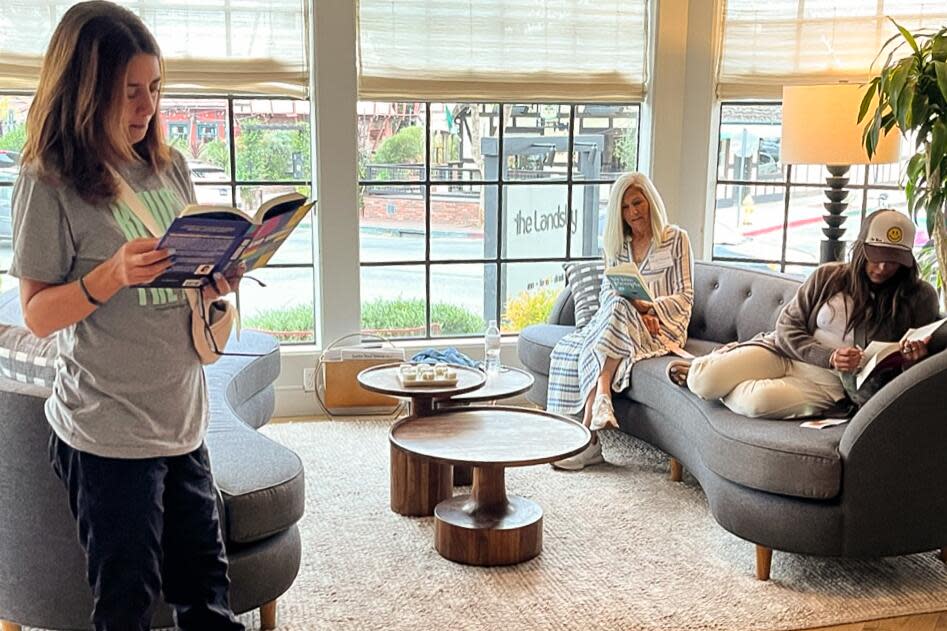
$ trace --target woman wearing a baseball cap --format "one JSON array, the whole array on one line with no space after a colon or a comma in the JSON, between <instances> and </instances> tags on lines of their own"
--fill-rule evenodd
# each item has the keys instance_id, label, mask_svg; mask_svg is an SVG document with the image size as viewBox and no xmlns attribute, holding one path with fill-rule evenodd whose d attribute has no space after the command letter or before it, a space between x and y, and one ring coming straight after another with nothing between
<instances>
[{"instance_id":1,"label":"woman wearing a baseball cap","mask_svg":"<svg viewBox=\"0 0 947 631\"><path fill-rule=\"evenodd\" d=\"M871 340L898 341L908 329L922 326L938 319L938 301L935 289L919 277L912 249L916 232L913 222L905 215L891 208L872 212L863 222L858 239L852 245L850 262L823 264L809 277L779 315L775 331L687 362L676 361L669 364L668 375L677 385L685 385L703 399L719 399L732 410L745 416L767 418L793 418L821 414L847 403L843 379L857 370L863 358L863 349ZM927 341L902 343L901 352L910 365L927 356Z\"/></svg>"}]
</instances>

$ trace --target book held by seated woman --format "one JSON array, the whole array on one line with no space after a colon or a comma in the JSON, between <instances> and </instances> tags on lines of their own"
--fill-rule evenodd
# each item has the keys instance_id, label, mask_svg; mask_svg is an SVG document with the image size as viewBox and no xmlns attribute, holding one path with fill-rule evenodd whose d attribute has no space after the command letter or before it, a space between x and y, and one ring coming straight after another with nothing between
<instances>
[{"instance_id":1,"label":"book held by seated woman","mask_svg":"<svg viewBox=\"0 0 947 631\"><path fill-rule=\"evenodd\" d=\"M641 274L637 265L634 261L628 261L608 268L604 273L605 278L616 292L621 296L629 300L640 300L650 302L654 301Z\"/></svg>"}]
</instances>

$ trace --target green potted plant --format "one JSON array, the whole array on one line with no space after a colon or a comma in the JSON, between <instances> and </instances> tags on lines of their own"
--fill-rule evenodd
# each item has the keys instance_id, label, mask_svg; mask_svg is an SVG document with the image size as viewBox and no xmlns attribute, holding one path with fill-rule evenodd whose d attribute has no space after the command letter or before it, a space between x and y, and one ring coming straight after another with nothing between
<instances>
[{"instance_id":1,"label":"green potted plant","mask_svg":"<svg viewBox=\"0 0 947 631\"><path fill-rule=\"evenodd\" d=\"M888 56L878 75L870 80L860 108L858 122L868 119L864 129L863 142L869 156L873 155L881 135L897 126L905 136L914 138L915 152L908 162L904 179L909 211L916 218L919 210L925 209L928 233L933 237L937 263L938 285L943 288L947 265L947 225L945 221L945 203L947 199L947 27L935 31L923 31L913 34L892 20L899 32L885 43L879 55L890 49ZM911 49L909 55L895 60L895 54L906 45ZM943 295L947 307L947 296Z\"/></svg>"}]
</instances>

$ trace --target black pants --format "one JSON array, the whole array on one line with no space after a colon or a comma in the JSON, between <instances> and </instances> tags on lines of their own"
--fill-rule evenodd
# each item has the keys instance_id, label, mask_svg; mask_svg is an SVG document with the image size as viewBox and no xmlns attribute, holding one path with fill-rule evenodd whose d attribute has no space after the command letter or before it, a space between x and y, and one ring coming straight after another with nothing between
<instances>
[{"instance_id":1,"label":"black pants","mask_svg":"<svg viewBox=\"0 0 947 631\"><path fill-rule=\"evenodd\" d=\"M150 629L153 606L160 592L173 608L178 627L183 630L222 631L244 631L230 609L228 566L220 530L216 496L206 446L181 456L143 459L104 458L73 449L52 434L49 446L52 467L67 488L71 510L77 521L79 540L87 555L87 577L95 598L92 621L97 631L134 631Z\"/></svg>"}]
</instances>

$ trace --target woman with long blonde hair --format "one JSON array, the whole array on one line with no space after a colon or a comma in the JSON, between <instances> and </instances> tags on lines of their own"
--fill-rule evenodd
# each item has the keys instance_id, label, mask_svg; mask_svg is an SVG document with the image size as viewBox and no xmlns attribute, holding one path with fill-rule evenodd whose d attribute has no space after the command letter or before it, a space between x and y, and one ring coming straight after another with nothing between
<instances>
[{"instance_id":1,"label":"woman with long blonde hair","mask_svg":"<svg viewBox=\"0 0 947 631\"><path fill-rule=\"evenodd\" d=\"M682 228L668 224L663 200L649 178L641 173L626 173L614 183L610 193L603 244L605 268L634 261L654 301L628 300L619 295L603 278L599 295L599 308L589 323L558 341L551 356L547 409L553 412L568 414L583 412L583 423L593 431L593 441L587 451L553 464L557 468L575 470L603 462L601 445L594 432L605 427L617 427L611 396L629 387L632 367L638 360L667 354L673 346L684 346L693 302L691 250L687 234Z\"/></svg>"},{"instance_id":2,"label":"woman with long blonde hair","mask_svg":"<svg viewBox=\"0 0 947 631\"><path fill-rule=\"evenodd\" d=\"M157 43L137 15L110 2L94 1L77 4L66 11L52 36L29 113L22 169L13 191L14 250L10 273L18 277L25 323L37 336L55 335L59 353L53 390L45 408L51 431L49 451L53 469L65 485L87 563L87 577L93 593L92 621L96 629L149 630L153 605L160 592L173 608L180 629L243 630L230 609L228 567L220 529L216 493L205 443L208 409L202 365L191 337L192 309L179 289L141 289L171 265L173 252L159 249L132 206L150 214L153 223L165 229L180 209L196 199L185 159L165 144L157 111L163 70ZM202 292L210 304L239 279L219 278Z\"/></svg>"}]
</instances>

